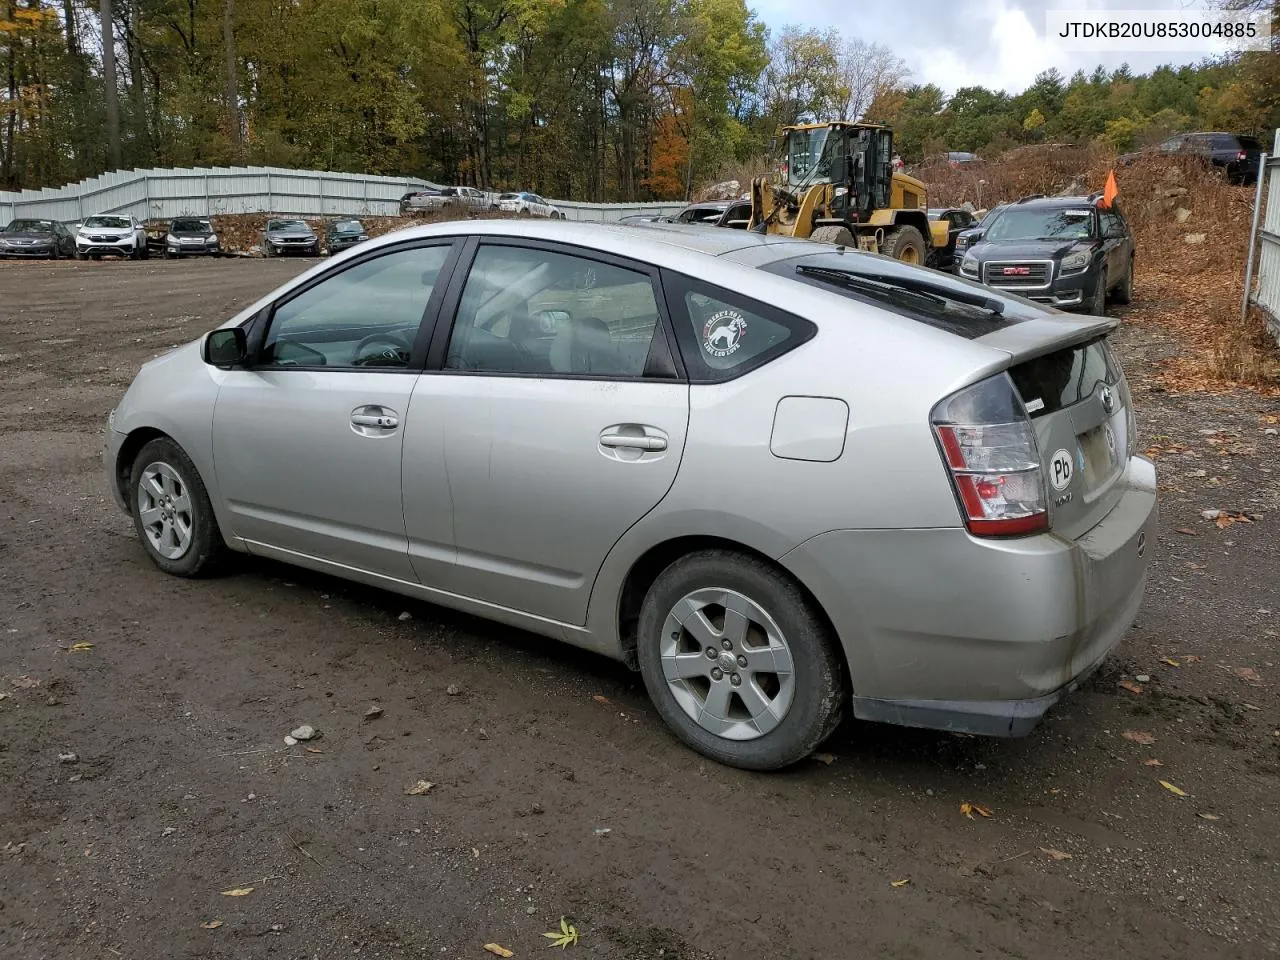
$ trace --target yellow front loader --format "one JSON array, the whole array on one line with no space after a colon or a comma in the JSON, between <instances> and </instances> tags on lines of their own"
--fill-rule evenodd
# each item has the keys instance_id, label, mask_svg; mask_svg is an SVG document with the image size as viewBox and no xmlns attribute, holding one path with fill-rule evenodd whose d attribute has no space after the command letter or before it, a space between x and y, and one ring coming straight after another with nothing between
<instances>
[{"instance_id":1,"label":"yellow front loader","mask_svg":"<svg viewBox=\"0 0 1280 960\"><path fill-rule=\"evenodd\" d=\"M892 130L885 125L841 121L782 127L783 163L777 177L760 177L751 184L752 213L749 228L760 232L841 244L887 255L905 263L930 264L938 250L946 247L948 224L929 221L925 184L893 168Z\"/></svg>"}]
</instances>

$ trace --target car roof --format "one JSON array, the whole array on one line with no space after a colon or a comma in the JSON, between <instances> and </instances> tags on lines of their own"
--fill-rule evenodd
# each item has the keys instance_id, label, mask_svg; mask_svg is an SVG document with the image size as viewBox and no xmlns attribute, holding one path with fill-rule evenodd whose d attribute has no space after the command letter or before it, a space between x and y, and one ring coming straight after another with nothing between
<instances>
[{"instance_id":1,"label":"car roof","mask_svg":"<svg viewBox=\"0 0 1280 960\"><path fill-rule=\"evenodd\" d=\"M1014 208L1033 208L1089 207L1094 208L1096 201L1096 197L1081 196L1057 197L1042 197L1020 201L1005 205Z\"/></svg>"}]
</instances>

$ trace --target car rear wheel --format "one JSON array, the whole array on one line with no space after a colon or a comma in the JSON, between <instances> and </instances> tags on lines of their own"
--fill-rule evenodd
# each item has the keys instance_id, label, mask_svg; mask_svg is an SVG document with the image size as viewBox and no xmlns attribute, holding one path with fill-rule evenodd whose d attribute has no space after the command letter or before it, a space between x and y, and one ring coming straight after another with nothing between
<instances>
[{"instance_id":1,"label":"car rear wheel","mask_svg":"<svg viewBox=\"0 0 1280 960\"><path fill-rule=\"evenodd\" d=\"M639 618L637 652L643 680L659 714L680 739L702 754L725 764L752 770L774 770L803 759L834 730L840 720L845 700L843 676L834 640L820 614L796 583L762 560L724 550L708 550L686 555L663 570L647 593Z\"/></svg>"},{"instance_id":2,"label":"car rear wheel","mask_svg":"<svg viewBox=\"0 0 1280 960\"><path fill-rule=\"evenodd\" d=\"M918 265L924 264L927 256L927 249L923 236L918 229L906 225L887 234L883 248L880 252L894 259L905 263Z\"/></svg>"},{"instance_id":3,"label":"car rear wheel","mask_svg":"<svg viewBox=\"0 0 1280 960\"><path fill-rule=\"evenodd\" d=\"M214 573L228 552L217 526L206 489L195 467L180 446L170 439L162 437L148 442L137 455L130 473L129 490L130 506L138 535L151 559L161 570L177 576L194 577Z\"/></svg>"}]
</instances>

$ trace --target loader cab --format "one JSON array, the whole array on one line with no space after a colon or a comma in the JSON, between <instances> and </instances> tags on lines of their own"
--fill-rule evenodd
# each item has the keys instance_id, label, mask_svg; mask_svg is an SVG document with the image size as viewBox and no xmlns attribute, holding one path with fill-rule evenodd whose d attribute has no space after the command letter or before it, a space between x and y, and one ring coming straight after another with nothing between
<instances>
[{"instance_id":1,"label":"loader cab","mask_svg":"<svg viewBox=\"0 0 1280 960\"><path fill-rule=\"evenodd\" d=\"M892 160L893 154L892 131L881 126L844 123L785 128L786 158L784 169L786 185L797 194L802 194L815 185L829 184L833 186L832 217L856 223L869 217L870 211L890 206L893 179Z\"/></svg>"}]
</instances>

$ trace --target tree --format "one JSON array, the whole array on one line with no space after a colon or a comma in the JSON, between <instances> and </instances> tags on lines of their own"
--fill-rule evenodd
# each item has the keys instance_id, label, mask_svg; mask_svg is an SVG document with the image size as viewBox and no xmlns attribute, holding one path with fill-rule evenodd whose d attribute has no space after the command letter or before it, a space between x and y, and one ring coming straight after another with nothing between
<instances>
[{"instance_id":1,"label":"tree","mask_svg":"<svg viewBox=\"0 0 1280 960\"><path fill-rule=\"evenodd\" d=\"M770 135L777 126L793 124L805 117L817 120L829 112L839 97L840 83L840 38L835 30L822 31L786 26L770 45L768 63L761 80L765 125Z\"/></svg>"},{"instance_id":2,"label":"tree","mask_svg":"<svg viewBox=\"0 0 1280 960\"><path fill-rule=\"evenodd\" d=\"M119 169L121 165L120 125L118 92L116 73L116 59L114 29L114 17L112 0L100 0L100 20L103 55L103 82L106 117L106 129L108 148L108 169Z\"/></svg>"},{"instance_id":3,"label":"tree","mask_svg":"<svg viewBox=\"0 0 1280 960\"><path fill-rule=\"evenodd\" d=\"M865 115L869 106L886 91L899 87L910 76L906 63L885 46L856 39L846 40L838 49L837 64L837 86L833 93L831 119L858 120Z\"/></svg>"}]
</instances>

